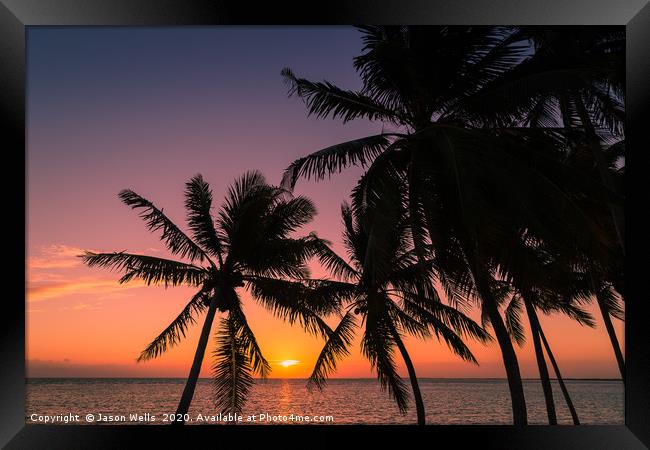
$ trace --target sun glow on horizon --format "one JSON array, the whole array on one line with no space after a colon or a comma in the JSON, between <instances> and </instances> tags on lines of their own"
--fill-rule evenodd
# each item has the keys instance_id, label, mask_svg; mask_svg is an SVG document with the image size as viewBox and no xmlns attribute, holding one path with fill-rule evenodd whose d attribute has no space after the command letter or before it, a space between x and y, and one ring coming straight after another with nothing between
<instances>
[{"instance_id":1,"label":"sun glow on horizon","mask_svg":"<svg viewBox=\"0 0 650 450\"><path fill-rule=\"evenodd\" d=\"M293 366L294 366L300 363L300 361L296 360L282 360L277 364L285 368L287 368Z\"/></svg>"}]
</instances>

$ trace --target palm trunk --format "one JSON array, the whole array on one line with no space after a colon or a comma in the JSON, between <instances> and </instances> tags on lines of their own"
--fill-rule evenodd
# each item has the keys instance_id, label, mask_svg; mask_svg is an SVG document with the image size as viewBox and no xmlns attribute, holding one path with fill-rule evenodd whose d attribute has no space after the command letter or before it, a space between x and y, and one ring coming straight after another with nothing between
<instances>
[{"instance_id":1,"label":"palm trunk","mask_svg":"<svg viewBox=\"0 0 650 450\"><path fill-rule=\"evenodd\" d=\"M611 319L610 315L601 298L600 294L596 294L597 301L608 334L613 348L623 383L625 384L625 364L624 359Z\"/></svg>"},{"instance_id":2,"label":"palm trunk","mask_svg":"<svg viewBox=\"0 0 650 450\"><path fill-rule=\"evenodd\" d=\"M416 408L418 425L426 425L424 405L422 397L414 367L406 348L395 328L389 319L387 322L393 336L403 359L407 368L413 392Z\"/></svg>"},{"instance_id":3,"label":"palm trunk","mask_svg":"<svg viewBox=\"0 0 650 450\"><path fill-rule=\"evenodd\" d=\"M554 369L554 371L564 397L565 401L570 412L573 420L574 425L580 425L580 422L577 413L564 382L563 378L561 374L558 366L542 328L541 329L541 325L538 329L539 335L545 347L548 356Z\"/></svg>"},{"instance_id":4,"label":"palm trunk","mask_svg":"<svg viewBox=\"0 0 650 450\"><path fill-rule=\"evenodd\" d=\"M511 341L496 305L492 299L486 299L482 292L481 294L491 324L494 331L501 351L508 382L511 398L513 413L513 421L515 425L527 425L527 413L522 381L517 358Z\"/></svg>"},{"instance_id":5,"label":"palm trunk","mask_svg":"<svg viewBox=\"0 0 650 450\"><path fill-rule=\"evenodd\" d=\"M597 285L592 273L589 274L592 289L595 293L600 312L614 352L623 383L625 384L625 364L623 355L613 326L609 312L602 298L600 287Z\"/></svg>"},{"instance_id":6,"label":"palm trunk","mask_svg":"<svg viewBox=\"0 0 650 450\"><path fill-rule=\"evenodd\" d=\"M466 261L475 287L480 297L484 311L487 315L495 334L501 352L508 383L512 406L514 425L527 425L527 411L521 375L516 354L509 334L498 309L497 303L485 278L491 277L490 273L485 274L482 270L484 266L477 252L466 249ZM475 240L474 251L478 246Z\"/></svg>"},{"instance_id":7,"label":"palm trunk","mask_svg":"<svg viewBox=\"0 0 650 450\"><path fill-rule=\"evenodd\" d=\"M199 340L191 369L176 412L176 416L181 418L171 423L180 425L184 424L184 415L188 412L190 404L192 400L200 372L204 356L217 307L217 294L211 300Z\"/></svg>"},{"instance_id":8,"label":"palm trunk","mask_svg":"<svg viewBox=\"0 0 650 450\"><path fill-rule=\"evenodd\" d=\"M471 268L474 281L495 334L499 345L506 372L512 405L514 425L527 425L527 411L521 375L516 354L511 340L498 309L497 304L489 288L483 279L483 275L479 273L477 267L472 264Z\"/></svg>"},{"instance_id":9,"label":"palm trunk","mask_svg":"<svg viewBox=\"0 0 650 450\"><path fill-rule=\"evenodd\" d=\"M534 347L541 383L543 390L546 405L548 420L550 425L557 425L557 418L554 401L552 388L547 365L544 356L539 334L540 325L534 307L524 298L524 302L529 320Z\"/></svg>"}]
</instances>

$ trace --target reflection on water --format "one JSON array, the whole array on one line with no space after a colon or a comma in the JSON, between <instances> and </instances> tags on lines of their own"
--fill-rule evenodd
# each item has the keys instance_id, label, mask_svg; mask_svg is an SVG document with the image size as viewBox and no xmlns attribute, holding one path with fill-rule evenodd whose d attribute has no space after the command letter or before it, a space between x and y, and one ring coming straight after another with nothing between
<instances>
[{"instance_id":1,"label":"reflection on water","mask_svg":"<svg viewBox=\"0 0 650 450\"><path fill-rule=\"evenodd\" d=\"M322 392L306 390L306 380L290 379L272 379L254 384L244 411L244 416L256 414L281 415L332 415L336 424L366 423L371 424L416 423L415 412L412 406L405 416L401 414L375 379L332 379ZM70 413L84 415L88 413L117 414L148 413L161 417L163 413L174 413L184 385L183 379L29 379L27 385L27 422L31 414L52 415ZM471 380L421 379L420 384L427 413L427 422L434 424L511 424L511 410L506 380ZM567 385L582 423L587 424L624 424L623 385L617 381L568 380ZM530 424L546 424L545 405L541 388L538 381L526 380L524 384ZM217 413L211 398L212 385L210 380L202 378L199 382L190 411L191 416L201 413L212 415ZM572 424L571 417L558 385L553 383L559 424Z\"/></svg>"},{"instance_id":2,"label":"reflection on water","mask_svg":"<svg viewBox=\"0 0 650 450\"><path fill-rule=\"evenodd\" d=\"M291 410L291 402L292 404L291 393L292 389L288 379L284 379L280 381L282 383L280 392L278 413L285 415L288 415L296 412Z\"/></svg>"}]
</instances>

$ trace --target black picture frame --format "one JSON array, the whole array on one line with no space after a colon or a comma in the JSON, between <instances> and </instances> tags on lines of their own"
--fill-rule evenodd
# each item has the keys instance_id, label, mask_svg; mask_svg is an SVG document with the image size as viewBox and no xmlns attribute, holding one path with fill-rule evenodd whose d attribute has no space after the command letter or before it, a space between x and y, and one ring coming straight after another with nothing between
<instances>
[{"instance_id":1,"label":"black picture frame","mask_svg":"<svg viewBox=\"0 0 650 450\"><path fill-rule=\"evenodd\" d=\"M292 2L266 2L264 7L243 2L163 0L0 0L0 96L5 143L3 150L5 173L2 179L6 214L4 224L14 236L25 236L25 174L25 125L26 27L47 25L150 26L242 24L459 24L620 25L626 27L627 39L627 144L627 167L641 167L636 157L648 149L647 119L650 102L650 6L647 0L562 0L558 1L520 0L419 0L407 2L394 0L331 0L323 5ZM25 424L25 272L19 261L25 257L25 241L4 237L15 244L4 254L10 265L5 274L9 289L5 291L0 330L0 405L0 444L8 449L39 448L127 448L135 435L146 440L148 446L163 448L181 445L187 447L200 440L219 446L231 445L234 441L261 438L281 443L283 448L312 448L348 444L352 434L371 445L396 437L406 445L417 442L429 447L440 447L446 442L453 442L455 447L555 449L640 449L650 445L650 327L644 325L645 298L627 295L625 333L625 426L432 426L426 427L396 426L260 427L248 426L244 430L234 426L205 427L125 426L50 426ZM647 236L633 233L634 251L638 252ZM328 439L317 439L311 435L324 429ZM630 236L628 219L626 235Z\"/></svg>"}]
</instances>

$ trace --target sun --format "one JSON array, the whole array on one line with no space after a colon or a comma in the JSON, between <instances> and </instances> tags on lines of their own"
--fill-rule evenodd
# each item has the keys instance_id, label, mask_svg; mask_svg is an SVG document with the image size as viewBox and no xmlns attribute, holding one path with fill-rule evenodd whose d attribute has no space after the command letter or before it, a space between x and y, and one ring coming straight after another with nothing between
<instances>
[{"instance_id":1,"label":"sun","mask_svg":"<svg viewBox=\"0 0 650 450\"><path fill-rule=\"evenodd\" d=\"M300 361L296 360L282 360L284 361L280 361L278 364L285 368L293 366L299 364Z\"/></svg>"}]
</instances>

